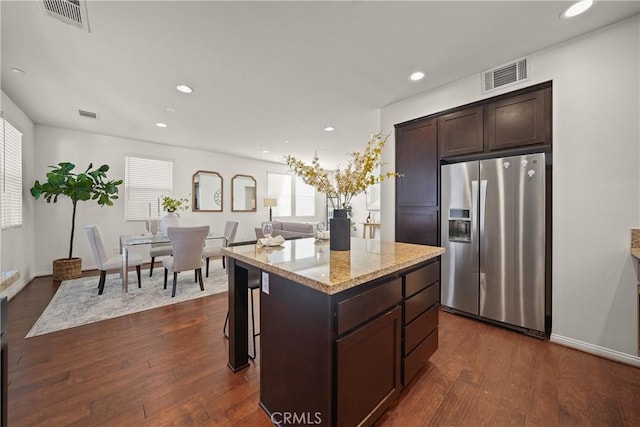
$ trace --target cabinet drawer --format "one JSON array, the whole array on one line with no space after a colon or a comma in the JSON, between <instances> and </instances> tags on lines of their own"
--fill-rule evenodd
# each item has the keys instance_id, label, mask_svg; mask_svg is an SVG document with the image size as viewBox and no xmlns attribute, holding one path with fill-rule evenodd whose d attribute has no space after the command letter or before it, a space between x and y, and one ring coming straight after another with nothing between
<instances>
[{"instance_id":1,"label":"cabinet drawer","mask_svg":"<svg viewBox=\"0 0 640 427\"><path fill-rule=\"evenodd\" d=\"M415 376L426 363L431 356L438 349L438 329L436 328L433 332L414 349L408 356L403 359L403 385L406 386Z\"/></svg>"},{"instance_id":2,"label":"cabinet drawer","mask_svg":"<svg viewBox=\"0 0 640 427\"><path fill-rule=\"evenodd\" d=\"M425 288L435 282L439 280L439 260L406 275L404 296L406 298Z\"/></svg>"},{"instance_id":3,"label":"cabinet drawer","mask_svg":"<svg viewBox=\"0 0 640 427\"><path fill-rule=\"evenodd\" d=\"M404 355L408 354L425 338L438 326L439 305L436 305L421 315L408 325L404 327Z\"/></svg>"},{"instance_id":4,"label":"cabinet drawer","mask_svg":"<svg viewBox=\"0 0 640 427\"><path fill-rule=\"evenodd\" d=\"M367 291L337 303L337 334L340 335L366 321L389 308L400 303L402 296L402 282L401 278L397 278Z\"/></svg>"},{"instance_id":5,"label":"cabinet drawer","mask_svg":"<svg viewBox=\"0 0 640 427\"><path fill-rule=\"evenodd\" d=\"M404 321L404 325L408 324L422 313L431 307L439 301L439 282L436 282L409 298L404 303L405 314Z\"/></svg>"}]
</instances>

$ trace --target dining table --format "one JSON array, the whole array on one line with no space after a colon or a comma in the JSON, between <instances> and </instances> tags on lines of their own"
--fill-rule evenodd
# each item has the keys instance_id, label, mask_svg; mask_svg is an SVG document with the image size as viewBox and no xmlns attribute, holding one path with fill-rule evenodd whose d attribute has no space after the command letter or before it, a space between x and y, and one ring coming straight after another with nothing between
<instances>
[{"instance_id":1,"label":"dining table","mask_svg":"<svg viewBox=\"0 0 640 427\"><path fill-rule=\"evenodd\" d=\"M124 235L120 236L121 251L122 257L122 267L120 272L122 281L122 295L124 299L128 293L128 281L129 251L131 247L143 245L147 245L167 243L171 242L168 236L159 233L157 234L144 233L142 234ZM207 235L206 240L210 240L225 239L225 245L228 244L226 236L225 235L212 232Z\"/></svg>"}]
</instances>

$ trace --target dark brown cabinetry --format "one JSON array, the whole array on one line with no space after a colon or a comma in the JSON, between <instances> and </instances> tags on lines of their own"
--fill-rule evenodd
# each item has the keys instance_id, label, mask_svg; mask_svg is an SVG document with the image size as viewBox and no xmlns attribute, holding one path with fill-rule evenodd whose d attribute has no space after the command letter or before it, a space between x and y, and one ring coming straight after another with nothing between
<instances>
[{"instance_id":1,"label":"dark brown cabinetry","mask_svg":"<svg viewBox=\"0 0 640 427\"><path fill-rule=\"evenodd\" d=\"M537 86L458 108L451 112L438 116L438 142L440 155L442 159L458 156L478 154L531 146L551 144L551 88L549 82Z\"/></svg>"},{"instance_id":2,"label":"dark brown cabinetry","mask_svg":"<svg viewBox=\"0 0 640 427\"><path fill-rule=\"evenodd\" d=\"M400 242L431 245L437 245L438 239L438 207L397 207L396 212L396 241Z\"/></svg>"},{"instance_id":3,"label":"dark brown cabinetry","mask_svg":"<svg viewBox=\"0 0 640 427\"><path fill-rule=\"evenodd\" d=\"M441 157L446 157L483 152L483 107L476 107L444 115L438 119L438 140Z\"/></svg>"},{"instance_id":4,"label":"dark brown cabinetry","mask_svg":"<svg viewBox=\"0 0 640 427\"><path fill-rule=\"evenodd\" d=\"M402 304L403 276L399 274L332 295L323 293L271 273L269 294L261 293L261 404L270 414L288 411L300 414L310 413L314 422L320 425L370 425L397 399L401 391L402 335L403 308Z\"/></svg>"},{"instance_id":5,"label":"dark brown cabinetry","mask_svg":"<svg viewBox=\"0 0 640 427\"><path fill-rule=\"evenodd\" d=\"M260 398L261 406L270 414L279 414L286 411L310 415L316 424L323 425L371 425L399 397L403 384L407 384L426 363L437 347L438 260L434 259L362 285L331 295L304 286L274 274L269 275L269 293L261 293L261 393Z\"/></svg>"},{"instance_id":6,"label":"dark brown cabinetry","mask_svg":"<svg viewBox=\"0 0 640 427\"><path fill-rule=\"evenodd\" d=\"M397 398L401 388L400 377L401 310L401 309L397 307L336 341L337 377L337 425L352 426L373 421L381 415L375 408L384 407Z\"/></svg>"},{"instance_id":7,"label":"dark brown cabinetry","mask_svg":"<svg viewBox=\"0 0 640 427\"><path fill-rule=\"evenodd\" d=\"M530 145L550 143L551 139L551 88L546 88L541 90L512 97L488 104L486 108L486 117L484 130L485 150L492 151Z\"/></svg>"},{"instance_id":8,"label":"dark brown cabinetry","mask_svg":"<svg viewBox=\"0 0 640 427\"><path fill-rule=\"evenodd\" d=\"M439 233L439 173L441 160L453 161L457 158L467 158L497 155L502 151L517 149L547 150L551 142L551 81L431 115L395 126L396 170L405 176L396 180L396 241L417 244L436 245L440 244Z\"/></svg>"},{"instance_id":9,"label":"dark brown cabinetry","mask_svg":"<svg viewBox=\"0 0 640 427\"><path fill-rule=\"evenodd\" d=\"M403 177L396 180L396 241L416 244L437 245L438 215L438 175L439 171L437 134L437 120L431 119L396 126L396 171L402 173Z\"/></svg>"},{"instance_id":10,"label":"dark brown cabinetry","mask_svg":"<svg viewBox=\"0 0 640 427\"><path fill-rule=\"evenodd\" d=\"M403 287L403 311L402 382L405 387L426 363L429 358L436 350L438 346L438 334L437 330L438 322L439 298L439 260L410 273L405 276Z\"/></svg>"},{"instance_id":11,"label":"dark brown cabinetry","mask_svg":"<svg viewBox=\"0 0 640 427\"><path fill-rule=\"evenodd\" d=\"M438 205L438 185L437 178L438 174L437 127L436 120L428 120L401 126L396 128L396 171L402 174L402 178L396 180L396 194L398 206L429 206L433 207Z\"/></svg>"}]
</instances>

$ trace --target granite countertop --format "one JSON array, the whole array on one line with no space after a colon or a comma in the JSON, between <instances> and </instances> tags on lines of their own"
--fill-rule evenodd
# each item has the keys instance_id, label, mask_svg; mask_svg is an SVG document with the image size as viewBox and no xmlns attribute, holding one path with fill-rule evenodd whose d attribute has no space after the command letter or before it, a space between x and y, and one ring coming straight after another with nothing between
<instances>
[{"instance_id":1,"label":"granite countertop","mask_svg":"<svg viewBox=\"0 0 640 427\"><path fill-rule=\"evenodd\" d=\"M635 228L631 229L631 252L634 257L640 260L640 228Z\"/></svg>"},{"instance_id":2,"label":"granite countertop","mask_svg":"<svg viewBox=\"0 0 640 427\"><path fill-rule=\"evenodd\" d=\"M281 247L257 247L255 244L222 248L226 255L261 269L331 295L426 261L444 253L445 248L377 240L351 239L351 251L330 251L328 240L316 240L312 238L285 241Z\"/></svg>"}]
</instances>

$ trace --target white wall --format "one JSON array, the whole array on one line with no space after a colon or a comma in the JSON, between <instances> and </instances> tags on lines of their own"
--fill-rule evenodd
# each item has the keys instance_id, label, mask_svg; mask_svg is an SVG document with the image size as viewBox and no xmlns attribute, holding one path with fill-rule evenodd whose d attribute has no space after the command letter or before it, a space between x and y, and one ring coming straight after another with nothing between
<instances>
[{"instance_id":1,"label":"white wall","mask_svg":"<svg viewBox=\"0 0 640 427\"><path fill-rule=\"evenodd\" d=\"M22 165L23 191L23 226L2 230L1 242L2 246L1 253L1 270L16 270L20 272L20 278L8 289L2 292L0 296L12 297L30 281L34 276L34 201L29 192L28 184L33 182L34 171L33 167L34 147L34 124L16 105L3 91L1 97L1 108L5 119L23 134L23 161Z\"/></svg>"},{"instance_id":2,"label":"white wall","mask_svg":"<svg viewBox=\"0 0 640 427\"><path fill-rule=\"evenodd\" d=\"M223 212L181 212L181 224L186 225L209 224L214 232L223 232L226 220L238 220L239 224L236 241L256 239L254 229L268 219L268 210L262 206L262 199L267 196L267 172L288 172L286 165L243 158L198 150L187 149L149 142L75 131L40 125L35 125L36 152L34 160L35 179L44 179L48 166L67 161L74 163L77 170L83 170L91 162L96 166L107 163L111 168L107 175L111 179L124 178L125 155L151 156L174 161L173 196L183 198L191 193L192 174L199 169L218 172L223 178ZM121 198L115 201L113 207L101 207L94 202L82 202L78 204L73 255L83 258L83 269L96 268L83 228L84 225L95 224L101 227L108 253L117 251L119 235L145 232L144 222L124 222L124 185L120 189ZM51 260L68 256L68 250L72 205L68 199L62 199L56 204L49 204L42 200L35 202L35 228L37 243L35 251L36 275L51 274ZM257 180L257 212L231 212L231 178L237 174L251 175ZM316 203L317 220L324 219L324 196L318 195ZM148 260L148 248L136 250Z\"/></svg>"},{"instance_id":3,"label":"white wall","mask_svg":"<svg viewBox=\"0 0 640 427\"><path fill-rule=\"evenodd\" d=\"M574 40L531 55L531 80L505 92L549 80L553 80L553 220L552 301L553 329L552 340L622 361L640 365L637 355L637 296L634 264L630 254L630 228L640 226L640 182L639 163L640 155L639 102L640 24L637 16ZM394 124L481 99L479 74L382 109L381 115L382 129L393 129ZM395 217L394 207L395 191L393 183L383 184L382 237L393 240ZM390 137L389 148L384 153L386 163L395 164L394 152L395 142Z\"/></svg>"}]
</instances>

